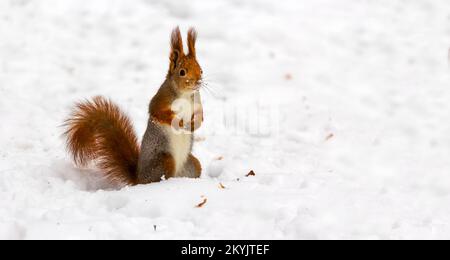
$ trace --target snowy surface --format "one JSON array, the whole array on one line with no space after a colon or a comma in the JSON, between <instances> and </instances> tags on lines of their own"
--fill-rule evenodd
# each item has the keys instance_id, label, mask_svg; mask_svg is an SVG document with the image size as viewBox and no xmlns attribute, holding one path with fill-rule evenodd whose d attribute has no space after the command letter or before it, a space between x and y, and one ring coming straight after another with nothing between
<instances>
[{"instance_id":1,"label":"snowy surface","mask_svg":"<svg viewBox=\"0 0 450 260\"><path fill-rule=\"evenodd\" d=\"M450 41L450 0L339 0L180 1L176 0L1 0L0 5L0 239L374 239L450 239L450 71L448 64ZM198 135L195 151L206 169L200 180L176 179L144 186L118 188L106 183L94 169L76 169L65 151L61 125L75 101L101 94L113 99L131 116L140 137L145 129L148 102L162 82L168 67L168 39L171 28L179 24L184 32L190 26L196 26L199 32L198 55L211 89L203 93L206 121ZM208 201L202 208L196 207L205 197ZM255 170L256 177L244 177L251 170Z\"/></svg>"}]
</instances>

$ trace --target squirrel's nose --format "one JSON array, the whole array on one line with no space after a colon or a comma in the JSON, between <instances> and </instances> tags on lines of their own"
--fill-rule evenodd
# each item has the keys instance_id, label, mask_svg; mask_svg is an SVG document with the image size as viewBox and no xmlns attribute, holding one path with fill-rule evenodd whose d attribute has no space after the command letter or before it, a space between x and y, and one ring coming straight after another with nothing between
<instances>
[{"instance_id":1,"label":"squirrel's nose","mask_svg":"<svg viewBox=\"0 0 450 260\"><path fill-rule=\"evenodd\" d=\"M194 83L198 84L200 81L201 80L193 79L186 79L185 83L190 84Z\"/></svg>"}]
</instances>

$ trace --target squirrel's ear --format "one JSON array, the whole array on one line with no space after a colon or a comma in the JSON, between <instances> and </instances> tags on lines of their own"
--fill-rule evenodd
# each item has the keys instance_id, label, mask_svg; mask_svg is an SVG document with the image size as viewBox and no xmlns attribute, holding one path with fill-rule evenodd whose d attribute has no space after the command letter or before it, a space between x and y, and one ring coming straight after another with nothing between
<instances>
[{"instance_id":1,"label":"squirrel's ear","mask_svg":"<svg viewBox=\"0 0 450 260\"><path fill-rule=\"evenodd\" d=\"M172 31L171 38L171 43L170 64L170 71L172 72L177 66L180 60L184 55L182 38L179 27L177 27Z\"/></svg>"},{"instance_id":2,"label":"squirrel's ear","mask_svg":"<svg viewBox=\"0 0 450 260\"><path fill-rule=\"evenodd\" d=\"M189 55L195 57L196 55L196 51L195 47L197 36L197 30L196 32L195 28L190 28L188 32L188 41Z\"/></svg>"}]
</instances>

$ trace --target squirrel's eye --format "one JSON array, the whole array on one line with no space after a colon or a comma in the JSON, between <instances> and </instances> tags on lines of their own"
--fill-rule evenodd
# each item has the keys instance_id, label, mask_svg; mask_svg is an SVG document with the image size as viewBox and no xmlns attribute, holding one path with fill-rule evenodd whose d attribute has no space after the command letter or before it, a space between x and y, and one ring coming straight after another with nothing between
<instances>
[{"instance_id":1,"label":"squirrel's eye","mask_svg":"<svg viewBox=\"0 0 450 260\"><path fill-rule=\"evenodd\" d=\"M179 71L179 75L182 77L186 76L186 70L182 69Z\"/></svg>"}]
</instances>

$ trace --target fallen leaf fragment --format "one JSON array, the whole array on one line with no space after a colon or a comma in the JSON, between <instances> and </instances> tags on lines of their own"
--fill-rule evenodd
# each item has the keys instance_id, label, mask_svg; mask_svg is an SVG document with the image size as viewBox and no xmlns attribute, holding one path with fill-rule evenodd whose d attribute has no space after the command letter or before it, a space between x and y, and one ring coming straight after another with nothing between
<instances>
[{"instance_id":1,"label":"fallen leaf fragment","mask_svg":"<svg viewBox=\"0 0 450 260\"><path fill-rule=\"evenodd\" d=\"M255 172L252 170L245 176L247 177L256 176Z\"/></svg>"},{"instance_id":2,"label":"fallen leaf fragment","mask_svg":"<svg viewBox=\"0 0 450 260\"><path fill-rule=\"evenodd\" d=\"M326 141L328 141L332 139L333 137L334 139L334 134L333 133L329 134L326 138Z\"/></svg>"},{"instance_id":3,"label":"fallen leaf fragment","mask_svg":"<svg viewBox=\"0 0 450 260\"><path fill-rule=\"evenodd\" d=\"M197 205L196 208L202 208L207 202L208 201L207 198L204 198L203 202Z\"/></svg>"}]
</instances>

